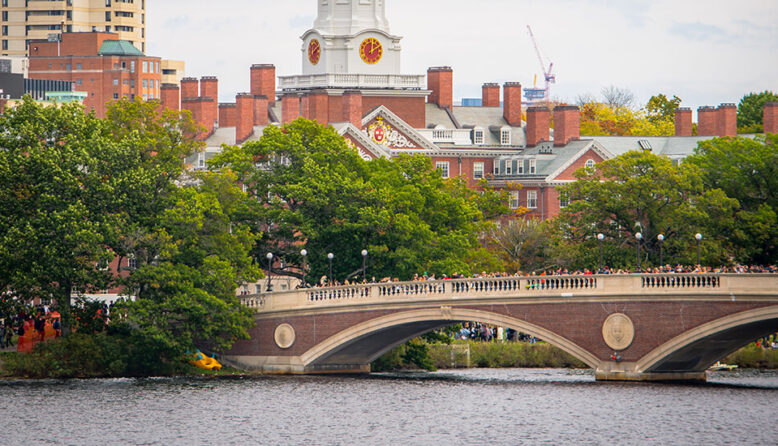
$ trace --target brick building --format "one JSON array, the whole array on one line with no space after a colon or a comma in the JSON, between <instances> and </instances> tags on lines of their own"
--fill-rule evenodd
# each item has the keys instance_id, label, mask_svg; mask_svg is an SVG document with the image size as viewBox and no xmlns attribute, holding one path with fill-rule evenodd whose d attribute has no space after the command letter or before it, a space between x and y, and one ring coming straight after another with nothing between
<instances>
[{"instance_id":1,"label":"brick building","mask_svg":"<svg viewBox=\"0 0 778 446\"><path fill-rule=\"evenodd\" d=\"M124 97L134 100L137 96L145 100L159 99L161 92L161 58L147 56L128 41L120 40L118 34L106 32L86 32L84 33L63 33L61 41L33 41L30 48L29 75L33 78L69 81L75 83L75 91L82 91L88 94L84 102L87 109L93 109L98 116L104 116L106 109L106 103Z\"/></svg>"},{"instance_id":2,"label":"brick building","mask_svg":"<svg viewBox=\"0 0 778 446\"><path fill-rule=\"evenodd\" d=\"M511 191L511 208L527 207L531 218L545 219L557 215L565 203L560 202L556 186L573 181L575 169L596 164L632 150L651 151L677 161L693 153L699 141L717 136L735 136L734 107L730 104L700 109L700 136L692 136L692 110L680 109L676 116L676 137L581 137L580 132L580 111L575 106L560 106L553 109L535 107L525 108L522 102L522 86L519 82L484 83L481 107L457 106L453 100L454 70L446 66L429 68L426 75L403 74L400 67L401 37L391 34L385 14L386 0L356 0L337 2L317 0L318 16L312 28L301 36L302 75L276 76L274 65L253 65L250 70L250 93L240 93L234 103L218 104L218 80L212 77L183 79L179 92L173 85L166 85L163 101L168 108L187 108L207 130L202 136L208 149L189 160L194 168L204 168L206 159L219 152L223 144L232 145L259 138L268 125L281 125L302 117L330 125L366 159L391 158L403 153L424 154L446 177L465 176L473 188L484 177L494 186L502 189L517 184L522 188ZM766 112L766 121L774 122L775 107ZM552 116L556 129L549 129Z\"/></svg>"}]
</instances>

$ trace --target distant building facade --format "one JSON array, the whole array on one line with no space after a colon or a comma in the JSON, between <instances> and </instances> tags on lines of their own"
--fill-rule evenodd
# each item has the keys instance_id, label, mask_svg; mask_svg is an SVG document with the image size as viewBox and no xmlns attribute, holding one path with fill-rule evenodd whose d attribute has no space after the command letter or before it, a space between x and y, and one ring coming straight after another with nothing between
<instances>
[{"instance_id":1,"label":"distant building facade","mask_svg":"<svg viewBox=\"0 0 778 446\"><path fill-rule=\"evenodd\" d=\"M99 117L105 116L106 103L123 97L133 100L137 97L146 100L159 99L161 90L162 66L160 57L147 56L128 41L120 40L118 34L105 32L87 32L85 33L64 33L61 41L33 41L30 48L29 74L31 78L41 79L62 80L75 83L74 90L88 93L84 103L87 109L94 110Z\"/></svg>"},{"instance_id":2,"label":"distant building facade","mask_svg":"<svg viewBox=\"0 0 778 446\"><path fill-rule=\"evenodd\" d=\"M100 31L117 33L119 39L127 41L142 52L146 52L145 0L3 0L0 9L0 56L28 56L31 42L41 40L47 40L68 32L83 32Z\"/></svg>"}]
</instances>

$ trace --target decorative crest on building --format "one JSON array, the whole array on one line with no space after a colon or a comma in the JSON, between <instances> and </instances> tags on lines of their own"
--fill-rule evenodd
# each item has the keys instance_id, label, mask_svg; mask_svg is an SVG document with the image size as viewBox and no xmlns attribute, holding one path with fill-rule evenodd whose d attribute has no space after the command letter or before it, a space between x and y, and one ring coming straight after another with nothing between
<instances>
[{"instance_id":1,"label":"decorative crest on building","mask_svg":"<svg viewBox=\"0 0 778 446\"><path fill-rule=\"evenodd\" d=\"M371 140L378 144L388 148L407 148L414 149L418 147L402 134L390 125L384 123L382 117L378 116L375 121L364 130L363 131Z\"/></svg>"}]
</instances>

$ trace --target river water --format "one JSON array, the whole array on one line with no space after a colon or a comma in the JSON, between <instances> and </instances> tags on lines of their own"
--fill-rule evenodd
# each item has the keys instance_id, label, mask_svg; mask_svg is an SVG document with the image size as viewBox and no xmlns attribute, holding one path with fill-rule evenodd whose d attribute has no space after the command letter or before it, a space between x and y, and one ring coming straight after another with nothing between
<instances>
[{"instance_id":1,"label":"river water","mask_svg":"<svg viewBox=\"0 0 778 446\"><path fill-rule=\"evenodd\" d=\"M711 374L708 384L696 385L595 382L591 372L556 369L472 369L429 373L380 374L360 377L328 376L235 378L137 379L50 381L0 381L0 445L72 444L77 445L133 444L152 445L262 444L271 445L440 445L597 444L672 445L735 444L771 445L778 444L778 373L749 371Z\"/></svg>"}]
</instances>

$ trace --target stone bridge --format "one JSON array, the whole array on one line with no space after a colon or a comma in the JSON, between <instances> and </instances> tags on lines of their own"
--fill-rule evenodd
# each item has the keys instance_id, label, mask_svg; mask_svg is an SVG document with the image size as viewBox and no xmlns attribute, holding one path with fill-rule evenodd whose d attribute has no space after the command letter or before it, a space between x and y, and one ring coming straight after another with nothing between
<instances>
[{"instance_id":1,"label":"stone bridge","mask_svg":"<svg viewBox=\"0 0 778 446\"><path fill-rule=\"evenodd\" d=\"M615 275L516 277L374 284L329 288L316 288L243 297L243 303L256 311L256 327L251 330L251 340L238 342L225 356L226 362L239 368L279 374L333 373L369 373L371 362L397 345L432 330L461 322L472 321L510 328L535 336L569 353L595 369L597 380L704 380L709 366L750 342L778 331L778 275L669 274L665 275Z\"/></svg>"}]
</instances>

